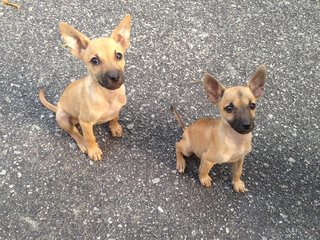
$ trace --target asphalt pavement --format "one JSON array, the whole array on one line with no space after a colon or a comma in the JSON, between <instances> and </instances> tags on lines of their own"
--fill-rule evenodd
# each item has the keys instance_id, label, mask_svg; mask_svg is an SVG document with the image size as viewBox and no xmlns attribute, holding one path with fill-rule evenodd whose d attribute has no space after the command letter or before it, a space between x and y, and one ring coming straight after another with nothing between
<instances>
[{"instance_id":1,"label":"asphalt pavement","mask_svg":"<svg viewBox=\"0 0 320 240\"><path fill-rule=\"evenodd\" d=\"M0 10L0 124L0 239L218 239L320 239L319 225L320 207L319 149L320 35L320 4L319 0L281 1L246 1L224 0L205 1L135 0L54 1L16 0L21 6L20 10L1 5ZM66 21L91 38L109 35L127 13L132 14L132 30L131 47L126 55L126 83L128 103L121 111L120 122L126 131L122 139L113 138L105 125L96 126L94 131L103 153L102 162L93 162L80 152L71 138L57 126L54 115L39 103L37 95L39 87L45 87L48 99L55 103L68 83L85 75L86 70L82 63L73 57L63 48L58 26L59 21ZM239 194L232 192L229 165L216 166L211 172L215 185L211 188L202 187L198 179L199 160L195 157L188 158L186 173L182 175L175 172L175 143L182 134L169 109L171 103L175 104L188 124L202 116L217 116L217 111L207 100L200 82L205 71L214 74L226 86L244 83L261 63L266 63L268 74L264 97L257 103L257 115L252 152L246 157L243 179L250 192Z\"/></svg>"}]
</instances>

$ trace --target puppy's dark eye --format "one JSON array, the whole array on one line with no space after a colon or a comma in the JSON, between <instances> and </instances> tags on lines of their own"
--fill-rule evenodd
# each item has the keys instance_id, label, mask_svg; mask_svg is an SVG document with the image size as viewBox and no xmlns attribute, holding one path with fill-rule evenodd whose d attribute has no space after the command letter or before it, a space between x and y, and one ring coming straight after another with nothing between
<instances>
[{"instance_id":1,"label":"puppy's dark eye","mask_svg":"<svg viewBox=\"0 0 320 240\"><path fill-rule=\"evenodd\" d=\"M115 55L117 60L121 60L123 57L123 55L119 52L115 53Z\"/></svg>"},{"instance_id":2,"label":"puppy's dark eye","mask_svg":"<svg viewBox=\"0 0 320 240\"><path fill-rule=\"evenodd\" d=\"M249 104L249 108L252 110L254 110L256 108L256 104L252 102L252 103Z\"/></svg>"},{"instance_id":3,"label":"puppy's dark eye","mask_svg":"<svg viewBox=\"0 0 320 240\"><path fill-rule=\"evenodd\" d=\"M230 104L223 109L228 113L232 113L234 110L234 105L232 104Z\"/></svg>"},{"instance_id":4,"label":"puppy's dark eye","mask_svg":"<svg viewBox=\"0 0 320 240\"><path fill-rule=\"evenodd\" d=\"M96 65L100 64L100 60L96 57L93 57L90 62L94 65Z\"/></svg>"}]
</instances>

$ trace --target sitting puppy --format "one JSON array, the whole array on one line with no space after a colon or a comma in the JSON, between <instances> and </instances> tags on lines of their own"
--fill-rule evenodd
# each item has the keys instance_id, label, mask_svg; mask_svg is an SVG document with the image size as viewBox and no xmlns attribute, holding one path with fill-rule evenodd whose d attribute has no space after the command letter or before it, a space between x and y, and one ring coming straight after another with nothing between
<instances>
[{"instance_id":1,"label":"sitting puppy","mask_svg":"<svg viewBox=\"0 0 320 240\"><path fill-rule=\"evenodd\" d=\"M246 86L238 86L226 88L213 77L208 74L204 75L204 87L210 101L219 107L220 114L220 119L202 118L198 120L188 127L185 127L175 108L171 105L171 109L180 125L184 129L182 140L176 143L176 168L179 173L183 173L187 164L183 156L189 156L193 153L201 160L199 170L199 178L202 185L206 187L211 186L212 182L209 172L215 164L232 163L232 182L234 191L243 193L247 190L244 183L240 180L245 156L251 151L252 133L254 126L256 104L256 100L262 96L264 89L266 78L266 69L264 65L259 66L254 74L248 82Z\"/></svg>"},{"instance_id":2,"label":"sitting puppy","mask_svg":"<svg viewBox=\"0 0 320 240\"><path fill-rule=\"evenodd\" d=\"M56 106L47 101L43 89L39 90L39 99L44 106L56 113L56 120L59 126L71 135L76 142L81 151L87 153L90 159L95 160L101 160L102 153L96 141L93 131L93 125L109 122L109 126L112 136L122 137L122 127L118 124L119 113L120 109L126 104L124 68L125 65L124 54L130 45L130 31L131 19L130 15L126 15L122 21L113 32L110 37L95 39L91 40L68 24L63 22L59 24L61 34L72 54L84 63L88 71L88 76L69 84L62 95ZM79 122L83 135L81 135L76 127Z\"/></svg>"}]
</instances>

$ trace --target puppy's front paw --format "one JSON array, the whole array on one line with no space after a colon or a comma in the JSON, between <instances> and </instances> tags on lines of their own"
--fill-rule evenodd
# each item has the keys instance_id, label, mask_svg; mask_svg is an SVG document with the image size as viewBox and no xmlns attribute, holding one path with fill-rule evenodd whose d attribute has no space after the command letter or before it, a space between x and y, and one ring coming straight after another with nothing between
<instances>
[{"instance_id":1,"label":"puppy's front paw","mask_svg":"<svg viewBox=\"0 0 320 240\"><path fill-rule=\"evenodd\" d=\"M122 126L118 123L114 124L113 124L109 126L110 131L113 137L122 137L123 133L123 131Z\"/></svg>"},{"instance_id":2,"label":"puppy's front paw","mask_svg":"<svg viewBox=\"0 0 320 240\"><path fill-rule=\"evenodd\" d=\"M87 151L86 147L84 146L86 145L81 142L77 142L77 144L79 148L82 153L86 153Z\"/></svg>"},{"instance_id":3,"label":"puppy's front paw","mask_svg":"<svg viewBox=\"0 0 320 240\"><path fill-rule=\"evenodd\" d=\"M245 185L243 181L240 180L236 182L231 183L233 184L233 190L238 193L240 192L241 193L247 192L249 190L245 188Z\"/></svg>"},{"instance_id":4,"label":"puppy's front paw","mask_svg":"<svg viewBox=\"0 0 320 240\"><path fill-rule=\"evenodd\" d=\"M208 175L207 175L203 177L200 177L200 181L203 186L206 187L210 187L212 184L212 178Z\"/></svg>"},{"instance_id":5,"label":"puppy's front paw","mask_svg":"<svg viewBox=\"0 0 320 240\"><path fill-rule=\"evenodd\" d=\"M87 148L88 155L90 159L96 161L101 160L102 156L102 152L100 148L98 146L94 146L94 147Z\"/></svg>"}]
</instances>

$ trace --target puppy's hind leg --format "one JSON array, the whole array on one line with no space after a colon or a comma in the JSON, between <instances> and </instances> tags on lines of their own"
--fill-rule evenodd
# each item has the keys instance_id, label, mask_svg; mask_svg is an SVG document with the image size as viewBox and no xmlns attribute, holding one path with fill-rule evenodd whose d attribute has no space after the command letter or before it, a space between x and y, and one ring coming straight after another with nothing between
<instances>
[{"instance_id":1,"label":"puppy's hind leg","mask_svg":"<svg viewBox=\"0 0 320 240\"><path fill-rule=\"evenodd\" d=\"M78 130L75 126L70 115L63 111L59 110L58 110L56 114L56 120L60 128L61 128L71 135L70 136L76 141L76 142L81 152L85 153L86 152L86 148L84 144L82 135L80 134Z\"/></svg>"},{"instance_id":2,"label":"puppy's hind leg","mask_svg":"<svg viewBox=\"0 0 320 240\"><path fill-rule=\"evenodd\" d=\"M190 156L192 152L190 150L187 145L188 145L186 140L184 139L183 139L176 143L176 170L180 173L184 173L185 168L186 166L186 162L184 158L184 156Z\"/></svg>"}]
</instances>

